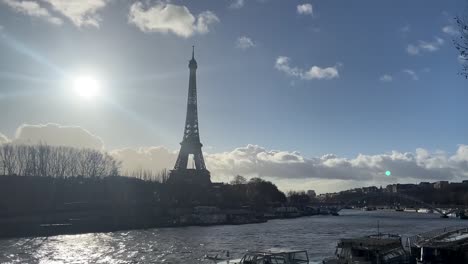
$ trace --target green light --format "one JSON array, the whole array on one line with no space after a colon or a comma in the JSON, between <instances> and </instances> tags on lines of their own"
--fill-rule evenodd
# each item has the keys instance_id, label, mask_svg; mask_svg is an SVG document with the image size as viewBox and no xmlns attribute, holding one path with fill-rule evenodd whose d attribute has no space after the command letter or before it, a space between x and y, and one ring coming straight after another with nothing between
<instances>
[{"instance_id":1,"label":"green light","mask_svg":"<svg viewBox=\"0 0 468 264\"><path fill-rule=\"evenodd\" d=\"M391 176L391 171L387 170L385 173L386 176Z\"/></svg>"}]
</instances>

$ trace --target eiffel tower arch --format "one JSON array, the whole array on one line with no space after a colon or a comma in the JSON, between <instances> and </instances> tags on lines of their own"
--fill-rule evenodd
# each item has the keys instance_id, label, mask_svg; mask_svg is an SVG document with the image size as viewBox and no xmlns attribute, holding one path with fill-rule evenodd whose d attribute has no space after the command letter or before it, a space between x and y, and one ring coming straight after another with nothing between
<instances>
[{"instance_id":1,"label":"eiffel tower arch","mask_svg":"<svg viewBox=\"0 0 468 264\"><path fill-rule=\"evenodd\" d=\"M183 184L211 184L210 173L206 168L202 150L202 144L200 140L198 121L197 92L196 79L197 62L194 57L194 47L192 47L192 57L189 63L190 74L189 79L189 83L186 118L183 137L180 150L174 168L170 173L168 183ZM193 168L188 168L189 164L188 163L190 155L193 155Z\"/></svg>"}]
</instances>

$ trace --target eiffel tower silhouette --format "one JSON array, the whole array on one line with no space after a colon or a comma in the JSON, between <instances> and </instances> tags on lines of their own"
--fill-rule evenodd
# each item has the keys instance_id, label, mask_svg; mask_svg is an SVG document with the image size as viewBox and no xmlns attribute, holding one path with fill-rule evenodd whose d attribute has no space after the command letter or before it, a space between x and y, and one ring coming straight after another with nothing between
<instances>
[{"instance_id":1,"label":"eiffel tower silhouette","mask_svg":"<svg viewBox=\"0 0 468 264\"><path fill-rule=\"evenodd\" d=\"M197 96L196 77L197 63L194 57L194 46L192 46L192 57L189 63L190 74L189 83L187 107L186 120L184 130L184 134L177 160L168 180L169 183L180 183L203 184L211 184L210 173L206 168L202 150L202 144L200 141L198 121ZM190 155L193 155L194 168L187 168Z\"/></svg>"}]
</instances>

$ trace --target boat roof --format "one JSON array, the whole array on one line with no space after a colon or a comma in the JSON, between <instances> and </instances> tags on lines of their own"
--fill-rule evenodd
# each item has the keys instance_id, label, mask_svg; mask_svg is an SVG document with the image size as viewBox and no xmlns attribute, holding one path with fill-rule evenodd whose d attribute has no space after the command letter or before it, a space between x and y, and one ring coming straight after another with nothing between
<instances>
[{"instance_id":1,"label":"boat roof","mask_svg":"<svg viewBox=\"0 0 468 264\"><path fill-rule=\"evenodd\" d=\"M340 239L339 244L338 242L338 247L343 248L354 248L364 250L382 249L391 248L401 247L401 237L397 235L389 234L377 234L375 235L371 235L358 238L348 238Z\"/></svg>"},{"instance_id":2,"label":"boat roof","mask_svg":"<svg viewBox=\"0 0 468 264\"><path fill-rule=\"evenodd\" d=\"M302 252L308 252L305 250L292 249L282 248L269 248L271 249L258 250L254 251L250 251L247 253L256 254L266 254L264 255L271 254L286 254Z\"/></svg>"}]
</instances>

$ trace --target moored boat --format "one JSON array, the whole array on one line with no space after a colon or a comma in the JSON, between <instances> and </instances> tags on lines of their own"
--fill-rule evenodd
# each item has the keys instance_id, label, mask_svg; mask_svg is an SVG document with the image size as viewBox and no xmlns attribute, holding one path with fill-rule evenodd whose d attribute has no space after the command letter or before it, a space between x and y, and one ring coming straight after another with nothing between
<instances>
[{"instance_id":1,"label":"moored boat","mask_svg":"<svg viewBox=\"0 0 468 264\"><path fill-rule=\"evenodd\" d=\"M420 208L416 211L419 213L433 213L433 210L432 209L424 208Z\"/></svg>"},{"instance_id":2,"label":"moored boat","mask_svg":"<svg viewBox=\"0 0 468 264\"><path fill-rule=\"evenodd\" d=\"M468 227L450 227L436 230L435 230L407 238L407 244L413 259L419 264L468 263Z\"/></svg>"},{"instance_id":3,"label":"moored boat","mask_svg":"<svg viewBox=\"0 0 468 264\"><path fill-rule=\"evenodd\" d=\"M263 250L259 251L254 251L246 253L242 258L232 260L228 259L221 261L216 261L220 259L212 259L215 263L220 264L271 264L275 263L288 264L308 264L309 260L307 251L303 250L298 250L278 249L274 248L274 249Z\"/></svg>"},{"instance_id":4,"label":"moored boat","mask_svg":"<svg viewBox=\"0 0 468 264\"><path fill-rule=\"evenodd\" d=\"M377 234L358 238L342 239L338 242L335 257L323 260L323 264L346 264L350 263L357 264L403 264L410 263L409 254L404 249L401 242L401 237L397 235L387 234Z\"/></svg>"}]
</instances>

